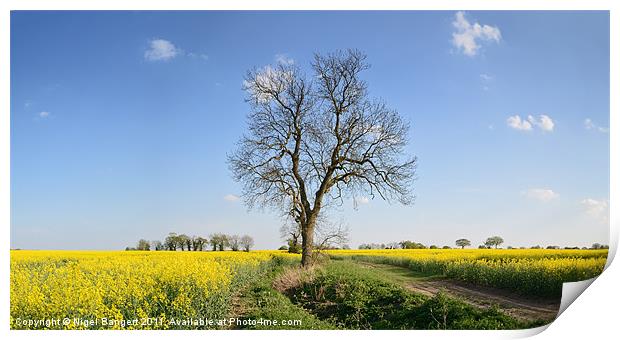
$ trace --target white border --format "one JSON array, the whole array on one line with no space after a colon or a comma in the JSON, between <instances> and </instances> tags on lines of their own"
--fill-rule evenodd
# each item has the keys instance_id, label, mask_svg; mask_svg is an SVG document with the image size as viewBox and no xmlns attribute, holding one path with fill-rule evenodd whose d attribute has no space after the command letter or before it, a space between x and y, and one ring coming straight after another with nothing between
<instances>
[{"instance_id":1,"label":"white border","mask_svg":"<svg viewBox=\"0 0 620 340\"><path fill-rule=\"evenodd\" d=\"M366 0L349 1L317 0L278 1L274 0L233 0L222 3L200 3L195 0L180 0L170 1L154 0L146 2L121 0L92 0L88 1L66 0L2 0L0 4L0 135L0 225L2 229L2 243L6 256L0 263L0 275L5 279L1 281L2 295L0 317L3 335L17 338L34 337L58 338L87 336L96 338L143 337L162 339L167 336L199 337L210 336L226 337L233 336L250 336L257 339L290 338L307 339L324 336L335 336L347 338L394 337L425 337L470 339L507 338L519 338L533 335L547 329L537 337L562 339L577 337L607 337L616 331L614 316L619 302L617 289L620 285L620 272L617 265L609 267L617 249L619 224L617 195L618 191L618 137L614 133L618 128L618 98L620 76L618 66L620 56L618 52L620 17L618 1L608 0L566 0L562 1L514 0L495 1L481 0L437 0L405 4L395 0L370 1ZM610 94L617 94L611 96L610 139L611 184L610 199L610 255L605 272L582 295L573 305L548 327L533 330L513 331L322 331L221 331L175 331L171 333L167 331L99 331L73 332L51 331L46 332L28 331L9 331L9 289L10 199L9 182L10 174L9 157L10 147L9 100L10 78L9 50L10 46L10 10L36 10L42 10L78 10L106 9L111 10L161 10L172 9L179 10L206 9L219 10L240 9L341 10L401 10L405 9L430 10L611 10L611 61Z\"/></svg>"}]
</instances>

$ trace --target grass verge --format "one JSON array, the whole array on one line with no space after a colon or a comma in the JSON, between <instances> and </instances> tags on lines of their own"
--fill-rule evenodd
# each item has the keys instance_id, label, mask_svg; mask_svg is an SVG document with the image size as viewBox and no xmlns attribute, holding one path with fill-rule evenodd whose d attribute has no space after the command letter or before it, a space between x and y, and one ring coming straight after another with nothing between
<instances>
[{"instance_id":1,"label":"grass verge","mask_svg":"<svg viewBox=\"0 0 620 340\"><path fill-rule=\"evenodd\" d=\"M505 314L495 307L484 309L474 307L464 302L441 293L432 298L410 292L387 279L353 264L349 261L330 261L330 262L297 280L299 286L290 286L284 291L293 303L304 308L321 320L345 329L519 329L536 327L546 323L542 321L531 322L520 321ZM296 282L288 278L288 282Z\"/></svg>"}]
</instances>

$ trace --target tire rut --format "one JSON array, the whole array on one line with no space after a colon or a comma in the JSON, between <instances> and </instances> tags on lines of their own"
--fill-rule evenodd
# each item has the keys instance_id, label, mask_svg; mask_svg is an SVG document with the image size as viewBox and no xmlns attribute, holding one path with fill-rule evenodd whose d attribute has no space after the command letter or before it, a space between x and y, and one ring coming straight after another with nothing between
<instances>
[{"instance_id":1,"label":"tire rut","mask_svg":"<svg viewBox=\"0 0 620 340\"><path fill-rule=\"evenodd\" d=\"M496 305L505 313L518 319L527 320L553 320L557 315L560 304L560 299L535 299L526 297L499 289L478 286L448 279L438 279L434 278L426 279L414 279L404 276L400 276L397 284L413 292L429 296L434 296L441 291L450 296L455 297L473 306L480 308L486 308ZM392 265L363 262L357 262L359 265L379 271L385 271L386 269L401 268ZM384 276L387 278L396 275L391 273Z\"/></svg>"}]
</instances>

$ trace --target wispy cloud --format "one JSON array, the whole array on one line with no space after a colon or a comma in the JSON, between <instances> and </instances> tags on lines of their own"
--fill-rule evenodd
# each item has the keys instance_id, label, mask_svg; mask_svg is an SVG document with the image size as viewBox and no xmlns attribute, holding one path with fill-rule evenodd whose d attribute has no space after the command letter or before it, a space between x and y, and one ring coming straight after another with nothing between
<instances>
[{"instance_id":1,"label":"wispy cloud","mask_svg":"<svg viewBox=\"0 0 620 340\"><path fill-rule=\"evenodd\" d=\"M594 130L603 133L607 133L609 132L609 128L607 128L599 126L593 122L590 118L588 118L584 120L584 125L585 129L590 130Z\"/></svg>"},{"instance_id":2,"label":"wispy cloud","mask_svg":"<svg viewBox=\"0 0 620 340\"><path fill-rule=\"evenodd\" d=\"M45 119L49 117L50 116L50 112L46 111L42 111L40 112L39 112L38 116L43 119Z\"/></svg>"},{"instance_id":3,"label":"wispy cloud","mask_svg":"<svg viewBox=\"0 0 620 340\"><path fill-rule=\"evenodd\" d=\"M532 188L522 192L523 195L531 199L534 199L543 202L548 202L559 197L559 194L558 194L551 189Z\"/></svg>"},{"instance_id":4,"label":"wispy cloud","mask_svg":"<svg viewBox=\"0 0 620 340\"><path fill-rule=\"evenodd\" d=\"M510 116L507 120L508 126L514 129L524 131L531 131L534 127L538 127L541 130L545 132L553 132L555 125L555 123L551 117L544 114L542 114L535 118L533 115L528 115L527 118L522 118L518 115Z\"/></svg>"},{"instance_id":5,"label":"wispy cloud","mask_svg":"<svg viewBox=\"0 0 620 340\"><path fill-rule=\"evenodd\" d=\"M492 81L494 78L494 76L488 74L484 74L484 73L479 75L481 80L482 80L486 82Z\"/></svg>"},{"instance_id":6,"label":"wispy cloud","mask_svg":"<svg viewBox=\"0 0 620 340\"><path fill-rule=\"evenodd\" d=\"M290 58L287 54L277 54L276 53L275 58L276 63L284 65L290 65L294 64L294 59Z\"/></svg>"},{"instance_id":7,"label":"wispy cloud","mask_svg":"<svg viewBox=\"0 0 620 340\"><path fill-rule=\"evenodd\" d=\"M501 33L499 27L487 25L482 25L477 22L470 23L465 16L464 12L460 11L456 13L454 21L452 23L456 30L452 35L452 44L460 51L464 54L471 57L477 55L481 47L481 42L494 42L498 43L501 39Z\"/></svg>"},{"instance_id":8,"label":"wispy cloud","mask_svg":"<svg viewBox=\"0 0 620 340\"><path fill-rule=\"evenodd\" d=\"M233 202L238 201L240 197L236 195L232 194L227 194L227 195L223 197L225 201Z\"/></svg>"},{"instance_id":9,"label":"wispy cloud","mask_svg":"<svg viewBox=\"0 0 620 340\"><path fill-rule=\"evenodd\" d=\"M587 198L583 200L582 199L581 203L587 215L591 216L604 222L608 221L609 209L609 204L607 200L598 200L590 198Z\"/></svg>"},{"instance_id":10,"label":"wispy cloud","mask_svg":"<svg viewBox=\"0 0 620 340\"><path fill-rule=\"evenodd\" d=\"M206 61L209 60L209 56L205 54L196 53L192 52L190 52L186 55L189 57L194 58L198 58Z\"/></svg>"},{"instance_id":11,"label":"wispy cloud","mask_svg":"<svg viewBox=\"0 0 620 340\"><path fill-rule=\"evenodd\" d=\"M161 39L154 39L149 42L149 47L144 54L144 58L149 61L167 61L172 59L183 53L182 50L178 48L171 42L167 40Z\"/></svg>"},{"instance_id":12,"label":"wispy cloud","mask_svg":"<svg viewBox=\"0 0 620 340\"><path fill-rule=\"evenodd\" d=\"M490 85L493 81L494 80L494 76L487 74L484 73L479 75L482 85L482 89L485 91L489 91L490 89Z\"/></svg>"}]
</instances>

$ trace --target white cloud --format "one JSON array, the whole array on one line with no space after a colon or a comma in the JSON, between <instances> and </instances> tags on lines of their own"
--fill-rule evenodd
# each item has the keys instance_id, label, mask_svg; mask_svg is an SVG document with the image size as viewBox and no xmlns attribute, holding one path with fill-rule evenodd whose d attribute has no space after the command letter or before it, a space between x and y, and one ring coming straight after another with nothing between
<instances>
[{"instance_id":1,"label":"white cloud","mask_svg":"<svg viewBox=\"0 0 620 340\"><path fill-rule=\"evenodd\" d=\"M294 60L293 59L288 57L288 55L284 54L277 54L276 53L275 58L276 63L284 65L290 65L294 64Z\"/></svg>"},{"instance_id":2,"label":"white cloud","mask_svg":"<svg viewBox=\"0 0 620 340\"><path fill-rule=\"evenodd\" d=\"M543 202L547 202L557 198L559 197L559 194L550 189L531 188L522 193L529 198L538 200Z\"/></svg>"},{"instance_id":3,"label":"white cloud","mask_svg":"<svg viewBox=\"0 0 620 340\"><path fill-rule=\"evenodd\" d=\"M583 200L582 199L581 203L585 210L586 214L592 217L599 219L603 221L607 221L608 217L609 211L608 212L609 205L607 200L598 200L590 198L587 198Z\"/></svg>"},{"instance_id":4,"label":"white cloud","mask_svg":"<svg viewBox=\"0 0 620 340\"><path fill-rule=\"evenodd\" d=\"M481 25L476 22L472 24L467 19L464 12L460 11L455 14L455 19L452 24L457 29L452 35L452 44L459 50L466 55L472 57L476 55L481 47L480 42L484 41L497 42L501 41L501 33L498 27L486 25Z\"/></svg>"},{"instance_id":5,"label":"white cloud","mask_svg":"<svg viewBox=\"0 0 620 340\"><path fill-rule=\"evenodd\" d=\"M166 61L172 59L181 54L182 54L182 50L178 48L171 42L167 40L161 39L154 39L149 42L149 49L146 50L144 54L145 59L151 61Z\"/></svg>"},{"instance_id":6,"label":"white cloud","mask_svg":"<svg viewBox=\"0 0 620 340\"><path fill-rule=\"evenodd\" d=\"M44 119L49 117L50 116L50 112L46 111L43 111L38 114L40 118L43 118Z\"/></svg>"},{"instance_id":7,"label":"white cloud","mask_svg":"<svg viewBox=\"0 0 620 340\"><path fill-rule=\"evenodd\" d=\"M518 130L527 131L532 131L533 127L537 127L545 132L553 132L555 124L551 117L547 115L542 114L537 118L532 115L528 115L527 118L522 119L519 115L511 116L507 119L507 124L511 127Z\"/></svg>"},{"instance_id":8,"label":"white cloud","mask_svg":"<svg viewBox=\"0 0 620 340\"><path fill-rule=\"evenodd\" d=\"M513 128L517 130L529 131L532 130L532 124L526 120L524 118L523 121L519 115L514 115L516 116L510 116L507 120L508 125Z\"/></svg>"},{"instance_id":9,"label":"white cloud","mask_svg":"<svg viewBox=\"0 0 620 340\"><path fill-rule=\"evenodd\" d=\"M553 121L549 116L545 115L540 115L540 126L543 130L548 131L553 131L555 123Z\"/></svg>"},{"instance_id":10,"label":"white cloud","mask_svg":"<svg viewBox=\"0 0 620 340\"><path fill-rule=\"evenodd\" d=\"M553 131L555 125L553 121L549 116L542 114L543 115L539 115L538 119L537 119L531 115L528 115L528 119L532 124L537 126L544 131L548 131L549 132Z\"/></svg>"},{"instance_id":11,"label":"white cloud","mask_svg":"<svg viewBox=\"0 0 620 340\"><path fill-rule=\"evenodd\" d=\"M590 118L588 118L584 120L584 127L588 130L595 130L604 133L608 133L609 131L609 129L604 127L599 126L593 122Z\"/></svg>"},{"instance_id":12,"label":"white cloud","mask_svg":"<svg viewBox=\"0 0 620 340\"><path fill-rule=\"evenodd\" d=\"M234 202L239 200L239 196L232 194L226 194L228 195L224 196L224 200L231 202Z\"/></svg>"}]
</instances>

